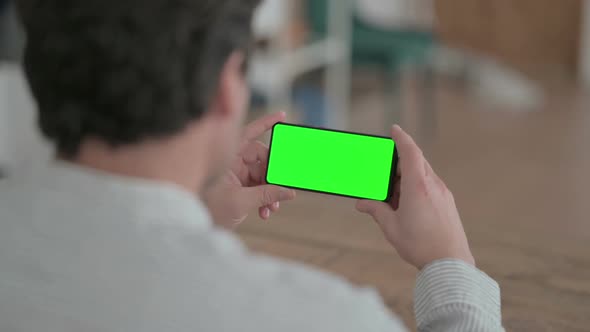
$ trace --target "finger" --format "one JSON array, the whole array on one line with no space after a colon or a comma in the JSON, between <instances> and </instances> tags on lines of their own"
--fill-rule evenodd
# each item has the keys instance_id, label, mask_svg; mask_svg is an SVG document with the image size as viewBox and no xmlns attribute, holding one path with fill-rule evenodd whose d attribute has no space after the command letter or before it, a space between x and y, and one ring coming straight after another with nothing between
<instances>
[{"instance_id":1,"label":"finger","mask_svg":"<svg viewBox=\"0 0 590 332\"><path fill-rule=\"evenodd\" d=\"M432 167L428 161L426 160L424 160L424 165L425 173L427 176L431 176L436 175L436 174L432 168Z\"/></svg>"},{"instance_id":2,"label":"finger","mask_svg":"<svg viewBox=\"0 0 590 332\"><path fill-rule=\"evenodd\" d=\"M242 154L242 158L243 162L246 166L248 173L248 186L260 185L265 183L265 177L268 161L268 147L264 144L260 142L251 142Z\"/></svg>"},{"instance_id":3,"label":"finger","mask_svg":"<svg viewBox=\"0 0 590 332\"><path fill-rule=\"evenodd\" d=\"M275 212L279 211L280 207L280 201L279 203L278 201L266 207L269 208L271 212Z\"/></svg>"},{"instance_id":4,"label":"finger","mask_svg":"<svg viewBox=\"0 0 590 332\"><path fill-rule=\"evenodd\" d=\"M280 203L278 202L273 203L273 204L261 207L259 207L259 216L264 220L269 219L273 212L278 212L278 211L280 207Z\"/></svg>"},{"instance_id":5,"label":"finger","mask_svg":"<svg viewBox=\"0 0 590 332\"><path fill-rule=\"evenodd\" d=\"M427 177L431 178L438 187L442 189L446 188L446 184L444 182L436 173L433 169L430 163L426 160L424 162L425 172L427 176Z\"/></svg>"},{"instance_id":6,"label":"finger","mask_svg":"<svg viewBox=\"0 0 590 332\"><path fill-rule=\"evenodd\" d=\"M395 220L395 214L390 205L386 203L377 201L361 200L357 202L356 209L360 212L365 213L371 215L376 222L380 225L384 225L385 223L390 222Z\"/></svg>"},{"instance_id":7,"label":"finger","mask_svg":"<svg viewBox=\"0 0 590 332\"><path fill-rule=\"evenodd\" d=\"M246 184L246 186L251 187L266 184L265 176L266 174L266 165L263 164L259 162L259 163L255 164L247 165L248 173L248 180Z\"/></svg>"},{"instance_id":8,"label":"finger","mask_svg":"<svg viewBox=\"0 0 590 332\"><path fill-rule=\"evenodd\" d=\"M283 121L286 117L286 112L278 112L271 114L267 115L253 122L246 126L245 132L243 137L245 141L250 141L255 139L263 134L269 130L277 123Z\"/></svg>"},{"instance_id":9,"label":"finger","mask_svg":"<svg viewBox=\"0 0 590 332\"><path fill-rule=\"evenodd\" d=\"M258 162L265 164L267 164L268 160L268 153L269 149L268 146L261 142L257 141L249 144L245 151L242 154L242 158L245 164L249 165L250 164L254 164Z\"/></svg>"},{"instance_id":10,"label":"finger","mask_svg":"<svg viewBox=\"0 0 590 332\"><path fill-rule=\"evenodd\" d=\"M263 185L261 186L246 188L242 191L242 195L240 198L244 209L250 209L255 207L271 205L276 202L292 200L296 195L294 190L271 185Z\"/></svg>"},{"instance_id":11,"label":"finger","mask_svg":"<svg viewBox=\"0 0 590 332\"><path fill-rule=\"evenodd\" d=\"M405 180L421 179L425 176L424 159L422 151L417 145L414 140L397 125L392 127L392 137L397 145L399 157L399 170Z\"/></svg>"},{"instance_id":12,"label":"finger","mask_svg":"<svg viewBox=\"0 0 590 332\"><path fill-rule=\"evenodd\" d=\"M395 212L396 211L397 211L399 207L401 191L401 182L399 177L398 176L395 180L393 196L391 201L391 205Z\"/></svg>"},{"instance_id":13,"label":"finger","mask_svg":"<svg viewBox=\"0 0 590 332\"><path fill-rule=\"evenodd\" d=\"M270 218L271 211L270 210L268 207L260 207L259 210L259 215L261 219L266 220Z\"/></svg>"}]
</instances>

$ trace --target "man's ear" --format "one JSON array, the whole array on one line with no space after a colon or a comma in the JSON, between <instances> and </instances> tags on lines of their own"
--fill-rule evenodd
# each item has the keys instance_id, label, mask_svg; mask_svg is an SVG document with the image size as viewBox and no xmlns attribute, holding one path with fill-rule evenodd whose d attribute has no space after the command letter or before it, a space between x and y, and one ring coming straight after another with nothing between
<instances>
[{"instance_id":1,"label":"man's ear","mask_svg":"<svg viewBox=\"0 0 590 332\"><path fill-rule=\"evenodd\" d=\"M244 69L243 71L245 58L243 53L239 52L234 52L228 58L223 67L219 78L216 92L213 103L213 110L218 116L229 117L233 117L242 112L247 100L247 90Z\"/></svg>"}]
</instances>

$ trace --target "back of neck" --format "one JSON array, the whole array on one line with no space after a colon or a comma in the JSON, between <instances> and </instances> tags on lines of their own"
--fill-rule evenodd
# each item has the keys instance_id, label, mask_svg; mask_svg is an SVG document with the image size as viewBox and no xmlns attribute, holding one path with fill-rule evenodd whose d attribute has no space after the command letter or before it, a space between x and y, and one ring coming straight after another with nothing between
<instances>
[{"instance_id":1,"label":"back of neck","mask_svg":"<svg viewBox=\"0 0 590 332\"><path fill-rule=\"evenodd\" d=\"M183 142L172 139L167 141L158 141L118 147L112 147L99 140L89 139L82 144L76 157L69 160L79 165L119 175L171 183L179 186L188 191L198 193L205 182L207 172L205 162L207 158L201 154L205 151L191 145L189 151Z\"/></svg>"}]
</instances>

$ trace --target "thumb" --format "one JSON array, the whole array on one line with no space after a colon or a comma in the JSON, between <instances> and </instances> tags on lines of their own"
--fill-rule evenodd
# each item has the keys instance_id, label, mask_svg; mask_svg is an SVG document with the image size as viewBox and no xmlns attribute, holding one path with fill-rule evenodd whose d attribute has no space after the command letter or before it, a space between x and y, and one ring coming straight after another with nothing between
<instances>
[{"instance_id":1,"label":"thumb","mask_svg":"<svg viewBox=\"0 0 590 332\"><path fill-rule=\"evenodd\" d=\"M276 186L272 185L263 185L261 186L246 188L243 192L242 196L244 201L249 208L253 208L263 206L270 205L277 202L290 200L294 199L296 195L294 190L289 189Z\"/></svg>"},{"instance_id":2,"label":"thumb","mask_svg":"<svg viewBox=\"0 0 590 332\"><path fill-rule=\"evenodd\" d=\"M395 212L389 204L382 202L378 201L364 200L359 200L356 205L356 209L360 212L368 214L374 218L379 225L392 221L396 218Z\"/></svg>"}]
</instances>

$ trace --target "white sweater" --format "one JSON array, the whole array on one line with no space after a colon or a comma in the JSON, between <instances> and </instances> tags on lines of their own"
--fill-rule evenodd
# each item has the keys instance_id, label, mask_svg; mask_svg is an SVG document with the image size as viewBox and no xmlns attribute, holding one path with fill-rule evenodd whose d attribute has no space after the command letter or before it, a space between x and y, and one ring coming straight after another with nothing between
<instances>
[{"instance_id":1,"label":"white sweater","mask_svg":"<svg viewBox=\"0 0 590 332\"><path fill-rule=\"evenodd\" d=\"M204 206L191 194L165 184L108 175L64 164L56 164L30 172L24 171L0 182L0 331L88 332L223 331L281 331L286 332L321 331L406 331L401 323L390 313L374 290L354 287L340 278L303 266L249 253L234 235L214 227ZM416 291L416 313L419 330L426 331L501 331L500 297L498 285L478 269L457 261L439 261L425 268L419 276Z\"/></svg>"}]
</instances>

